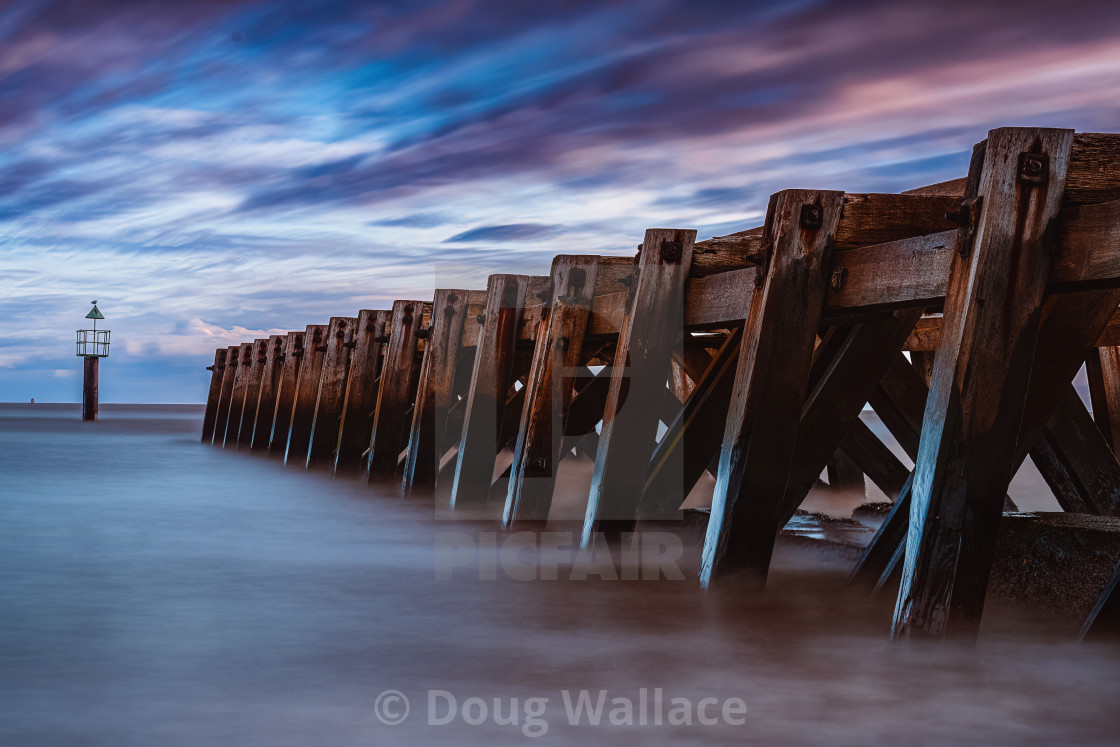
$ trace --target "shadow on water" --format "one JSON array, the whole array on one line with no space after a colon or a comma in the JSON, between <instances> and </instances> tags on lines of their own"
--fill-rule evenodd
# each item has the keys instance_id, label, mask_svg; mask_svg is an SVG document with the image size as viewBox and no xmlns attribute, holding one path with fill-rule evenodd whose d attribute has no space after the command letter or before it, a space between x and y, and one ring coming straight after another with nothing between
<instances>
[{"instance_id":1,"label":"shadow on water","mask_svg":"<svg viewBox=\"0 0 1120 747\"><path fill-rule=\"evenodd\" d=\"M502 537L485 525L437 520L429 503L399 500L395 486L380 489L283 466L276 460L199 445L199 408L105 408L98 424L77 422L77 408L0 406L0 743L15 745L335 745L522 742L544 729L544 743L757 743L761 744L942 743L1108 743L1116 740L1120 661L1114 648L1072 644L1022 622L1012 609L993 608L980 646L892 644L885 636L893 599L866 600L841 588L847 567L835 557L794 539L781 542L767 595L757 598L732 583L702 593L694 584L692 548L680 560L683 580L633 581L573 578L574 557L561 551L553 563L540 547L505 547L512 574L501 562ZM704 698L745 701L745 724L700 725L695 706ZM601 723L570 725L564 695L576 700L581 689L594 701L607 690ZM398 726L381 722L378 695L391 688L410 698L410 715ZM672 697L692 703L692 725L665 724ZM609 726L613 698L633 703L632 726ZM457 711L446 725L428 725L447 716L452 697ZM655 690L664 707L655 726ZM516 579L527 566L537 580ZM539 578L554 567L558 580Z\"/></svg>"}]
</instances>

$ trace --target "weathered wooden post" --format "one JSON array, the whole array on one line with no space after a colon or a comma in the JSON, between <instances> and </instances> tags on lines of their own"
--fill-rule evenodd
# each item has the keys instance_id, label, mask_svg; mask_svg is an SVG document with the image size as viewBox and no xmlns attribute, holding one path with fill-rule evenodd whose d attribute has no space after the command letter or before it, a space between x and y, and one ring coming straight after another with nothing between
<instances>
[{"instance_id":1,"label":"weathered wooden post","mask_svg":"<svg viewBox=\"0 0 1120 747\"><path fill-rule=\"evenodd\" d=\"M268 338L266 355L261 374L260 391L257 399L254 423L250 440L250 450L267 450L276 408L276 399L280 374L283 366L286 335L273 335Z\"/></svg>"},{"instance_id":2,"label":"weathered wooden post","mask_svg":"<svg viewBox=\"0 0 1120 747\"><path fill-rule=\"evenodd\" d=\"M684 329L684 288L690 269L696 232L692 230L648 229L645 235L622 327L619 334L605 407L581 541L584 546L589 545L596 530L615 534L632 530L651 455L655 448L659 414L652 404L665 393L675 349L682 348ZM623 386L628 388L625 408Z\"/></svg>"},{"instance_id":3,"label":"weathered wooden post","mask_svg":"<svg viewBox=\"0 0 1120 747\"><path fill-rule=\"evenodd\" d=\"M254 343L241 343L238 350L237 363L230 399L230 407L227 417L227 422L223 437L223 446L236 446L243 414L248 382L252 364Z\"/></svg>"},{"instance_id":4,"label":"weathered wooden post","mask_svg":"<svg viewBox=\"0 0 1120 747\"><path fill-rule=\"evenodd\" d=\"M288 333L285 344L281 369L278 380L275 406L271 431L268 442L269 455L284 455L287 446L296 389L304 355L304 331L294 331Z\"/></svg>"},{"instance_id":5,"label":"weathered wooden post","mask_svg":"<svg viewBox=\"0 0 1120 747\"><path fill-rule=\"evenodd\" d=\"M326 343L327 325L308 325L305 331L303 357L293 398L293 406L284 459L285 464L294 463L305 466L307 451L311 436L311 428L317 399L323 364L328 347Z\"/></svg>"},{"instance_id":6,"label":"weathered wooden post","mask_svg":"<svg viewBox=\"0 0 1120 747\"><path fill-rule=\"evenodd\" d=\"M737 568L748 569L764 579L782 517L783 499L792 461L828 279L825 271L829 268L842 204L843 192L788 190L772 196L767 215L764 244L771 246L768 264L760 278L762 289L755 291L747 319L725 431L702 560L701 583L707 585L716 573Z\"/></svg>"},{"instance_id":7,"label":"weathered wooden post","mask_svg":"<svg viewBox=\"0 0 1120 747\"><path fill-rule=\"evenodd\" d=\"M205 443L212 440L215 421L220 395L223 374L225 368L227 352L225 348L219 348L215 350L214 364L206 368L211 372L211 379L204 414L201 441Z\"/></svg>"},{"instance_id":8,"label":"weathered wooden post","mask_svg":"<svg viewBox=\"0 0 1120 747\"><path fill-rule=\"evenodd\" d=\"M349 317L332 317L325 338L326 353L323 362L318 391L313 414L308 447L305 459L307 468L333 463L338 439L341 413L350 366L351 352L355 345L354 336L358 319Z\"/></svg>"},{"instance_id":9,"label":"weathered wooden post","mask_svg":"<svg viewBox=\"0 0 1120 747\"><path fill-rule=\"evenodd\" d=\"M226 348L226 363L223 375L216 413L212 444L217 445L224 444L225 436L231 404L231 398L234 380L238 365L240 353L240 345L234 345Z\"/></svg>"},{"instance_id":10,"label":"weathered wooden post","mask_svg":"<svg viewBox=\"0 0 1120 747\"><path fill-rule=\"evenodd\" d=\"M465 412L450 499L451 508L484 504L489 496L496 455L500 448L500 428L512 387L517 378L515 360L527 295L544 291L548 279L517 275L498 274L489 277L485 311L477 321L479 326L470 386L465 400Z\"/></svg>"},{"instance_id":11,"label":"weathered wooden post","mask_svg":"<svg viewBox=\"0 0 1120 747\"><path fill-rule=\"evenodd\" d=\"M961 229L947 287L940 342L934 363L913 484L906 554L893 627L894 635L943 636L952 625L960 633L973 636L978 630L1003 502L1014 465L1016 438L1021 424L1056 234L1053 230L1063 194L1073 137L1071 130L1010 128L993 130L976 156L983 164L965 197L975 204L976 223Z\"/></svg>"},{"instance_id":12,"label":"weathered wooden post","mask_svg":"<svg viewBox=\"0 0 1120 747\"><path fill-rule=\"evenodd\" d=\"M547 520L551 505L558 465L562 456L564 437L564 421L572 396L570 376L579 363L595 288L599 260L597 256L560 255L554 259L551 275L551 293L549 314L540 324L524 402L502 522L503 528L510 529L519 526L542 526Z\"/></svg>"},{"instance_id":13,"label":"weathered wooden post","mask_svg":"<svg viewBox=\"0 0 1120 747\"><path fill-rule=\"evenodd\" d=\"M367 481L387 481L395 476L401 453L407 447L410 408L414 401L420 365L417 348L425 309L425 302L413 300L399 300L394 302L392 315L386 340L388 348L382 370L366 469Z\"/></svg>"},{"instance_id":14,"label":"weathered wooden post","mask_svg":"<svg viewBox=\"0 0 1120 747\"><path fill-rule=\"evenodd\" d=\"M85 318L93 320L93 329L77 331L76 344L77 350L76 355L83 358L83 396L82 419L86 421L96 421L98 416L99 399L99 359L109 355L109 330L97 330L97 320L105 318L99 310L95 299Z\"/></svg>"},{"instance_id":15,"label":"weathered wooden post","mask_svg":"<svg viewBox=\"0 0 1120 747\"><path fill-rule=\"evenodd\" d=\"M250 448L254 430L263 375L268 353L269 338L262 338L254 341L252 348L252 358L250 364L236 444L238 448Z\"/></svg>"},{"instance_id":16,"label":"weathered wooden post","mask_svg":"<svg viewBox=\"0 0 1120 747\"><path fill-rule=\"evenodd\" d=\"M361 310L358 315L353 336L354 347L351 354L350 372L347 381L339 426L338 446L334 464L335 473L360 470L363 463L363 452L369 447L383 358L385 324L391 313L383 310Z\"/></svg>"},{"instance_id":17,"label":"weathered wooden post","mask_svg":"<svg viewBox=\"0 0 1120 747\"><path fill-rule=\"evenodd\" d=\"M464 289L437 289L434 295L430 326L420 332L426 341L416 395L401 488L403 496L407 497L416 492L432 493L435 489L445 440L448 415L455 394L454 387L461 355L462 334L471 292Z\"/></svg>"}]
</instances>

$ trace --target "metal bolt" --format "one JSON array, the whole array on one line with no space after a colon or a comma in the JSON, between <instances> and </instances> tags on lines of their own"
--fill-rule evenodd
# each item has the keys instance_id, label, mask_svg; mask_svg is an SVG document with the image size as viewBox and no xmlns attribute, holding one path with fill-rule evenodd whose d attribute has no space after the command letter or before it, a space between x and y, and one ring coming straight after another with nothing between
<instances>
[{"instance_id":1,"label":"metal bolt","mask_svg":"<svg viewBox=\"0 0 1120 747\"><path fill-rule=\"evenodd\" d=\"M415 334L418 339L428 339L431 334L431 328L430 327L426 328L422 328L417 330Z\"/></svg>"},{"instance_id":2,"label":"metal bolt","mask_svg":"<svg viewBox=\"0 0 1120 747\"><path fill-rule=\"evenodd\" d=\"M486 313L481 313L476 316L476 320L479 325L484 324L486 319Z\"/></svg>"},{"instance_id":3,"label":"metal bolt","mask_svg":"<svg viewBox=\"0 0 1120 747\"><path fill-rule=\"evenodd\" d=\"M1049 172L1049 157L1045 154L1024 153L1019 154L1019 181L1024 184L1032 186L1042 186L1048 182Z\"/></svg>"},{"instance_id":4,"label":"metal bolt","mask_svg":"<svg viewBox=\"0 0 1120 747\"><path fill-rule=\"evenodd\" d=\"M558 348L562 351L566 351L569 346L569 338L565 337L558 337L557 344Z\"/></svg>"},{"instance_id":5,"label":"metal bolt","mask_svg":"<svg viewBox=\"0 0 1120 747\"><path fill-rule=\"evenodd\" d=\"M683 255L683 245L681 241L663 241L660 248L660 257L663 262L669 264L679 264Z\"/></svg>"},{"instance_id":6,"label":"metal bolt","mask_svg":"<svg viewBox=\"0 0 1120 747\"><path fill-rule=\"evenodd\" d=\"M812 231L819 230L823 225L823 211L819 205L811 204L802 205L800 216L800 225L802 229Z\"/></svg>"}]
</instances>

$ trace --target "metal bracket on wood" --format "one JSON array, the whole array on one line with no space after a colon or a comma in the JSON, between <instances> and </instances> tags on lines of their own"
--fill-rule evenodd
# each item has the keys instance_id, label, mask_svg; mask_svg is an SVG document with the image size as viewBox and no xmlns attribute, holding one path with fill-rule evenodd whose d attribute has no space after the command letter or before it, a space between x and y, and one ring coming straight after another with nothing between
<instances>
[{"instance_id":1,"label":"metal bracket on wood","mask_svg":"<svg viewBox=\"0 0 1120 747\"><path fill-rule=\"evenodd\" d=\"M1021 183L1031 186L1043 186L1048 183L1049 171L1049 156L1045 154L1038 154L1023 152L1019 157L1018 179Z\"/></svg>"}]
</instances>

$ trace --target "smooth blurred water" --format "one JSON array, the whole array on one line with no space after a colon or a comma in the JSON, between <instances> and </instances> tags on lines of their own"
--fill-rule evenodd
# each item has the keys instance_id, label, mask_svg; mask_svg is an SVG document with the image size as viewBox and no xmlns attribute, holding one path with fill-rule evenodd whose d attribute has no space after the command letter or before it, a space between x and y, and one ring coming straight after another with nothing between
<instances>
[{"instance_id":1,"label":"smooth blurred water","mask_svg":"<svg viewBox=\"0 0 1120 747\"><path fill-rule=\"evenodd\" d=\"M886 635L891 599L873 603L842 590L843 562L784 544L766 598L754 599L731 583L702 593L692 580L651 582L486 580L468 572L450 581L436 580L435 545L440 532L479 530L436 520L431 505L362 485L199 444L199 408L105 406L98 423L81 423L76 406L0 406L0 742L4 745L257 745L512 744L527 741L518 725L426 725L426 690L443 689L465 698L548 698L544 743L757 743L761 744L946 743L1115 743L1120 695L1120 656L1111 648L1075 645L1026 630L1009 611L992 610L979 648L891 644ZM742 697L748 710L745 726L568 726L560 693L566 687L637 699L639 688L662 688L666 697ZM384 689L399 689L413 701L410 717L398 727L379 722L373 704Z\"/></svg>"}]
</instances>

